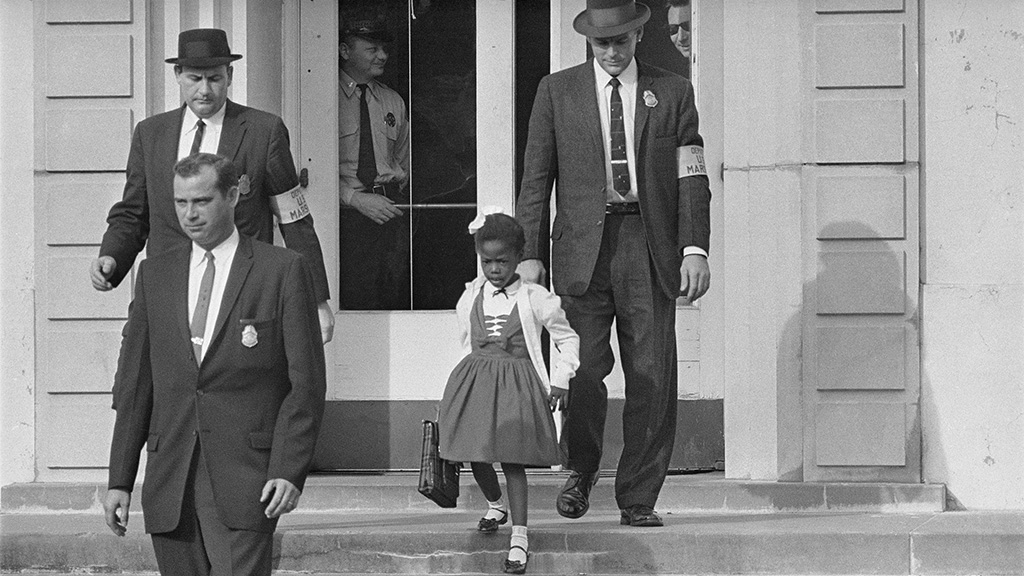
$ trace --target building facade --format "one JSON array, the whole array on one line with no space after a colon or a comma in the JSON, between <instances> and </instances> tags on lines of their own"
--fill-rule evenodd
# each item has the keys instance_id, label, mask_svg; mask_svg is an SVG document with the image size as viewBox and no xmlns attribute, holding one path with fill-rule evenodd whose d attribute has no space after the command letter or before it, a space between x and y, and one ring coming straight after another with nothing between
<instances>
[{"instance_id":1,"label":"building facade","mask_svg":"<svg viewBox=\"0 0 1024 576\"><path fill-rule=\"evenodd\" d=\"M1022 220L1024 105L1024 4L1013 0L791 0L760 2L695 0L692 10L694 79L713 193L712 290L696 307L681 307L679 316L681 433L676 450L679 467L703 466L724 457L726 477L788 481L943 482L959 506L1024 510L1024 293L1024 224ZM291 131L294 157L309 178L308 196L336 294L339 252L337 68L338 17L351 2L323 0L1 0L0 16L0 258L2 293L0 357L0 483L103 481L113 419L109 390L131 291L127 284L107 294L92 291L86 272L104 230L106 212L121 193L131 131L137 121L181 103L168 58L176 52L178 31L195 27L223 27L241 60L235 63L231 99L282 115ZM443 306L417 306L416 293L433 285L415 269L451 243L422 231L442 229L437 213L457 221L480 205L514 206L521 142L537 75L584 61L587 46L570 24L585 0L424 2L385 2L400 39L390 62L413 122L413 188L474 194L410 200L409 234L412 302L407 310L339 311L335 340L329 344L329 408L318 460L321 469L406 468L421 417L431 415L450 369L458 359L453 313ZM656 14L645 30L644 44L669 46L662 2L651 2ZM621 397L621 375L612 375L612 396ZM456 185L444 182L448 171L460 174ZM458 40L444 22L461 25ZM429 170L447 160L452 170Z\"/></svg>"}]
</instances>

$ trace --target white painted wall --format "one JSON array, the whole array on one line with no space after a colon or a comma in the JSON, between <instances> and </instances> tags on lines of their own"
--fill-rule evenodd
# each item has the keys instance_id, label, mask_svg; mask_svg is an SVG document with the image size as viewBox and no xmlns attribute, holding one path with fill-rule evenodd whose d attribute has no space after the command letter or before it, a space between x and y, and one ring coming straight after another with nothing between
<instances>
[{"instance_id":1,"label":"white painted wall","mask_svg":"<svg viewBox=\"0 0 1024 576\"><path fill-rule=\"evenodd\" d=\"M1024 276L1024 84L1024 3L1001 0L961 0L954 2L928 2L923 8L923 210L922 330L923 346L922 377L923 464L925 481L946 483L950 494L969 509L1024 509Z\"/></svg>"},{"instance_id":2,"label":"white painted wall","mask_svg":"<svg viewBox=\"0 0 1024 576\"><path fill-rule=\"evenodd\" d=\"M32 94L34 62L30 55L34 53L33 20L33 2L29 0L5 1L0 3L0 92L0 192L0 300L0 485L35 480L35 330L34 201L33 173L34 109Z\"/></svg>"}]
</instances>

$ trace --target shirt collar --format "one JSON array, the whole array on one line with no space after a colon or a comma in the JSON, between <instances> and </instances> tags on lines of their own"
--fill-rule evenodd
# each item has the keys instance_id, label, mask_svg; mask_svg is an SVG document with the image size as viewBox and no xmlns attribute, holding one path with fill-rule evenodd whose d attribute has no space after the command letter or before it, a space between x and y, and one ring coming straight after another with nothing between
<instances>
[{"instance_id":1,"label":"shirt collar","mask_svg":"<svg viewBox=\"0 0 1024 576\"><path fill-rule=\"evenodd\" d=\"M222 127L226 113L227 101L214 115L209 118L204 119L204 123L210 126ZM194 128L199 118L186 104L182 125L187 130Z\"/></svg>"},{"instance_id":2,"label":"shirt collar","mask_svg":"<svg viewBox=\"0 0 1024 576\"><path fill-rule=\"evenodd\" d=\"M340 69L339 74L339 79L341 86L347 97L352 97L355 92L358 97L358 83L350 77L347 73ZM367 82L369 94L372 96L376 96L376 80L371 79L371 80Z\"/></svg>"},{"instance_id":3,"label":"shirt collar","mask_svg":"<svg viewBox=\"0 0 1024 576\"><path fill-rule=\"evenodd\" d=\"M638 79L638 70L636 57L634 57L626 68L617 77L622 85L627 86L631 86L636 84ZM596 83L599 88L604 88L612 78L600 65L596 58L593 58L593 65L595 72Z\"/></svg>"},{"instance_id":4,"label":"shirt collar","mask_svg":"<svg viewBox=\"0 0 1024 576\"><path fill-rule=\"evenodd\" d=\"M237 228L234 228L230 236L217 246L212 249L215 262L225 262L228 255L233 254L239 243L239 234ZM203 263L206 250L193 241L192 245L191 262L191 269L198 269Z\"/></svg>"},{"instance_id":5,"label":"shirt collar","mask_svg":"<svg viewBox=\"0 0 1024 576\"><path fill-rule=\"evenodd\" d=\"M514 298L522 285L522 279L518 277L515 281L507 285L502 289L498 289L493 287L489 282L488 285L488 293L494 296L500 295L502 290L510 298Z\"/></svg>"}]
</instances>

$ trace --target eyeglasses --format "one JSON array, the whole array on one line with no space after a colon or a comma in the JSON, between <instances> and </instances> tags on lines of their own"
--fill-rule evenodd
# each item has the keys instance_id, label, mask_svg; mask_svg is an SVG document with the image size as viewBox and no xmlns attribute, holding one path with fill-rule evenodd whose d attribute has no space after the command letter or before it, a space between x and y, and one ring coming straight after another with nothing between
<instances>
[{"instance_id":1,"label":"eyeglasses","mask_svg":"<svg viewBox=\"0 0 1024 576\"><path fill-rule=\"evenodd\" d=\"M669 24L668 27L670 35L676 35L681 27L685 32L691 33L691 25L690 21L686 21L680 24Z\"/></svg>"}]
</instances>

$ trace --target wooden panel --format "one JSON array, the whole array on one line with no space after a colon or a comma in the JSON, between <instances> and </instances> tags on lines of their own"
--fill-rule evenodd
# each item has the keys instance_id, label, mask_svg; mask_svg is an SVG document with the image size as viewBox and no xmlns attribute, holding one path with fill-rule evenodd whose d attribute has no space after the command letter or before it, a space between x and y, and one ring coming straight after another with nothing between
<instances>
[{"instance_id":1,"label":"wooden panel","mask_svg":"<svg viewBox=\"0 0 1024 576\"><path fill-rule=\"evenodd\" d=\"M126 319L128 307L132 296L129 282L125 281L115 290L108 292L99 292L93 289L88 277L88 271L92 256L50 258L46 263L46 284L47 288L46 313L48 319Z\"/></svg>"},{"instance_id":2,"label":"wooden panel","mask_svg":"<svg viewBox=\"0 0 1024 576\"><path fill-rule=\"evenodd\" d=\"M904 403L822 403L817 406L816 419L816 463L820 466L904 466L906 462L906 420Z\"/></svg>"},{"instance_id":3,"label":"wooden panel","mask_svg":"<svg viewBox=\"0 0 1024 576\"><path fill-rule=\"evenodd\" d=\"M861 99L857 100L818 100L815 104L815 158L817 163L901 163L905 161L905 126L904 103L903 99Z\"/></svg>"},{"instance_id":4,"label":"wooden panel","mask_svg":"<svg viewBox=\"0 0 1024 576\"><path fill-rule=\"evenodd\" d=\"M106 228L106 216L111 206L121 198L121 185L88 183L71 183L51 186L46 189L46 243L51 246L62 245L99 245Z\"/></svg>"},{"instance_id":5,"label":"wooden panel","mask_svg":"<svg viewBox=\"0 0 1024 576\"><path fill-rule=\"evenodd\" d=\"M44 349L49 364L44 368L47 373L47 392L110 392L116 370L121 338L121 330L89 331L76 331L54 330L49 333Z\"/></svg>"},{"instance_id":6,"label":"wooden panel","mask_svg":"<svg viewBox=\"0 0 1024 576\"><path fill-rule=\"evenodd\" d=\"M50 24L97 23L130 23L132 19L131 11L132 7L131 0L46 0L46 22Z\"/></svg>"},{"instance_id":7,"label":"wooden panel","mask_svg":"<svg viewBox=\"0 0 1024 576\"><path fill-rule=\"evenodd\" d=\"M877 12L904 12L904 0L816 0L816 12L821 13Z\"/></svg>"},{"instance_id":8,"label":"wooden panel","mask_svg":"<svg viewBox=\"0 0 1024 576\"><path fill-rule=\"evenodd\" d=\"M902 23L873 23L869 24L836 24L820 25L815 28L815 62L816 84L818 88L867 87L903 87L905 82L904 28Z\"/></svg>"},{"instance_id":9,"label":"wooden panel","mask_svg":"<svg viewBox=\"0 0 1024 576\"><path fill-rule=\"evenodd\" d=\"M46 409L40 411L40 429L47 431L39 436L41 461L46 463L46 468L102 468L108 465L109 451L115 413L111 408L111 398L109 394L93 394L89 395L48 395L45 399Z\"/></svg>"},{"instance_id":10,"label":"wooden panel","mask_svg":"<svg viewBox=\"0 0 1024 576\"><path fill-rule=\"evenodd\" d=\"M900 390L905 389L905 365L906 359L905 332L902 326L884 327L821 327L817 329L817 389L883 389Z\"/></svg>"},{"instance_id":11,"label":"wooden panel","mask_svg":"<svg viewBox=\"0 0 1024 576\"><path fill-rule=\"evenodd\" d=\"M124 171L126 164L131 141L132 111L126 107L114 109L69 109L49 110L45 112L46 134L46 152L45 169L52 172L71 171Z\"/></svg>"},{"instance_id":12,"label":"wooden panel","mask_svg":"<svg viewBox=\"0 0 1024 576\"><path fill-rule=\"evenodd\" d=\"M905 237L905 177L901 175L870 177L820 177L817 181L816 221L818 239L855 239L878 238L901 239Z\"/></svg>"},{"instance_id":13,"label":"wooden panel","mask_svg":"<svg viewBox=\"0 0 1024 576\"><path fill-rule=\"evenodd\" d=\"M885 251L820 252L816 291L817 292L817 314L903 314L905 309L905 254Z\"/></svg>"},{"instance_id":14,"label":"wooden panel","mask_svg":"<svg viewBox=\"0 0 1024 576\"><path fill-rule=\"evenodd\" d=\"M132 40L129 34L103 35L51 35L46 41L46 97L132 97Z\"/></svg>"}]
</instances>

